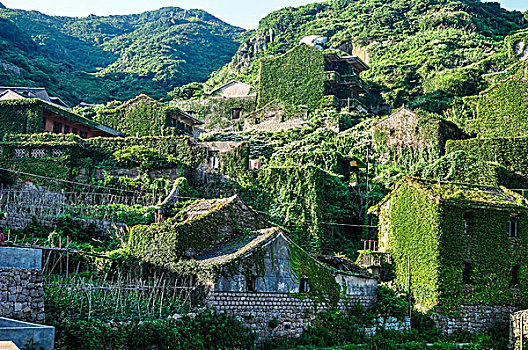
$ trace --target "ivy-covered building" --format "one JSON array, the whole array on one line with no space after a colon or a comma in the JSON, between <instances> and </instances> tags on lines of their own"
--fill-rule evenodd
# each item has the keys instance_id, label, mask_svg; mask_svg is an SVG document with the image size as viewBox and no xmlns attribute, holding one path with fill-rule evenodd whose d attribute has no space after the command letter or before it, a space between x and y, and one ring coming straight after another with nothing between
<instances>
[{"instance_id":1,"label":"ivy-covered building","mask_svg":"<svg viewBox=\"0 0 528 350\"><path fill-rule=\"evenodd\" d=\"M143 136L163 136L182 133L197 137L201 132L198 127L204 124L204 122L178 108L165 105L145 95L141 95L115 108L100 110L93 116L93 119L110 126L130 136L142 137Z\"/></svg>"},{"instance_id":2,"label":"ivy-covered building","mask_svg":"<svg viewBox=\"0 0 528 350\"><path fill-rule=\"evenodd\" d=\"M480 307L491 306L522 306L528 303L528 205L523 197L503 187L491 187L408 178L398 184L396 188L371 210L379 216L379 251L389 254L394 266L396 285L403 291L410 287L416 307L422 310L453 310L459 307L471 305Z\"/></svg>"},{"instance_id":3,"label":"ivy-covered building","mask_svg":"<svg viewBox=\"0 0 528 350\"><path fill-rule=\"evenodd\" d=\"M83 117L57 105L38 98L30 98L22 97L15 99L6 99L0 101L0 136L11 134L31 134L45 132L49 132L57 134L74 134L86 139L99 136L104 137L113 137L122 135L119 131L95 121Z\"/></svg>"},{"instance_id":4,"label":"ivy-covered building","mask_svg":"<svg viewBox=\"0 0 528 350\"><path fill-rule=\"evenodd\" d=\"M465 138L465 133L454 124L434 116L428 116L417 113L403 106L392 114L375 125L373 129L373 138L375 146L389 153L393 153L403 149L407 149L420 152L425 151L439 155L444 154L446 141L449 139L461 139Z\"/></svg>"},{"instance_id":5,"label":"ivy-covered building","mask_svg":"<svg viewBox=\"0 0 528 350\"><path fill-rule=\"evenodd\" d=\"M367 84L358 75L370 67L359 58L351 56L342 56L337 53L329 51L323 51L305 44L301 44L281 56L268 58L261 61L260 68L258 106L263 107L272 102L280 102L292 105L304 105L311 109L323 106L330 106L340 109L345 108L351 110L367 111L367 109L359 100L360 95L367 93L369 89Z\"/></svg>"},{"instance_id":6,"label":"ivy-covered building","mask_svg":"<svg viewBox=\"0 0 528 350\"><path fill-rule=\"evenodd\" d=\"M209 200L198 200L180 211L174 218L148 226L135 226L130 233L130 247L132 255L147 263L166 269L180 276L190 278L196 287L204 290L203 301L208 308L234 316L257 333L261 339L271 336L297 336L310 324L315 312L331 307L339 308L344 312L357 303L369 308L375 301L377 293L377 280L364 271L358 270L351 272L337 270L319 261L296 244L279 228L275 227L258 213L235 196L229 198Z\"/></svg>"}]
</instances>

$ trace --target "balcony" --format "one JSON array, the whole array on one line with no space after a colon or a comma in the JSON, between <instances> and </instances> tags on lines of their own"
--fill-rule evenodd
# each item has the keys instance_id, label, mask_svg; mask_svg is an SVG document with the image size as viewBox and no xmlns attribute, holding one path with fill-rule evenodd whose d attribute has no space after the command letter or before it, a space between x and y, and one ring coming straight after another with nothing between
<instances>
[{"instance_id":1,"label":"balcony","mask_svg":"<svg viewBox=\"0 0 528 350\"><path fill-rule=\"evenodd\" d=\"M367 268L381 268L383 264L390 264L391 262L390 255L379 251L379 242L376 240L363 240L363 250L359 250L359 256L356 263L362 267Z\"/></svg>"},{"instance_id":2,"label":"balcony","mask_svg":"<svg viewBox=\"0 0 528 350\"><path fill-rule=\"evenodd\" d=\"M351 87L359 87L364 92L368 92L369 88L367 84L357 75L342 75L335 71L324 71L324 81L330 84L345 85Z\"/></svg>"},{"instance_id":3,"label":"balcony","mask_svg":"<svg viewBox=\"0 0 528 350\"><path fill-rule=\"evenodd\" d=\"M357 99L353 98L343 99L339 99L334 95L327 95L323 97L322 105L328 107L332 107L340 110L344 109L350 112L354 110L360 110L358 111L368 112L368 108L361 102Z\"/></svg>"}]
</instances>

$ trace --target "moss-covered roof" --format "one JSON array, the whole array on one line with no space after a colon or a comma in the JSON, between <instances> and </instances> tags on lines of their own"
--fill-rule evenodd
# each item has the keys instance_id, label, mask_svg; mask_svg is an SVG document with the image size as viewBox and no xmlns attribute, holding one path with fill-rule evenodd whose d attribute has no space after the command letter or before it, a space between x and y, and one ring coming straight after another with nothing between
<instances>
[{"instance_id":1,"label":"moss-covered roof","mask_svg":"<svg viewBox=\"0 0 528 350\"><path fill-rule=\"evenodd\" d=\"M221 265L250 254L256 249L263 246L272 241L283 232L278 228L269 228L252 232L244 236L237 236L220 243L211 249L201 254L195 259L206 265L212 264L216 265L219 264Z\"/></svg>"},{"instance_id":2,"label":"moss-covered roof","mask_svg":"<svg viewBox=\"0 0 528 350\"><path fill-rule=\"evenodd\" d=\"M456 183L407 177L398 184L394 190L390 193L379 203L375 206L370 208L369 212L377 213L382 205L391 197L398 192L401 186L412 186L418 191L428 196L438 203L461 204L471 204L477 206L482 206L509 209L513 208L522 209L528 209L528 204L526 199L522 196L504 187L496 187Z\"/></svg>"}]
</instances>

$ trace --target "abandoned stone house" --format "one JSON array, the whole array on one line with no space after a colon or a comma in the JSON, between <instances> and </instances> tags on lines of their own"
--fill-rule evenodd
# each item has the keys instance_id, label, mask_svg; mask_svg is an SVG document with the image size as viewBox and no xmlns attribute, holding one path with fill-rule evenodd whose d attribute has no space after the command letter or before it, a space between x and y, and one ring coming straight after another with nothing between
<instances>
[{"instance_id":1,"label":"abandoned stone house","mask_svg":"<svg viewBox=\"0 0 528 350\"><path fill-rule=\"evenodd\" d=\"M230 81L206 93L203 98L180 101L174 104L179 108L205 121L205 128L210 131L219 131L223 130L236 131L241 131L244 120L246 116L255 110L256 100L256 88L248 84L237 81Z\"/></svg>"},{"instance_id":2,"label":"abandoned stone house","mask_svg":"<svg viewBox=\"0 0 528 350\"><path fill-rule=\"evenodd\" d=\"M526 246L528 242L528 205L523 197L503 187L492 187L408 178L401 182L377 205L370 210L379 217L379 253L388 255L394 266L396 284L402 291L411 288L416 307L423 311L435 310L437 324L449 333L459 327L474 332L484 331L494 322L507 322L511 312L527 301L528 281L525 277L528 270ZM459 310L459 317L453 316L452 310Z\"/></svg>"},{"instance_id":3,"label":"abandoned stone house","mask_svg":"<svg viewBox=\"0 0 528 350\"><path fill-rule=\"evenodd\" d=\"M76 134L82 138L122 136L122 133L109 127L93 121L74 113L68 109L64 102L58 98L50 97L44 88L14 88L0 87L0 120L6 127L1 130L7 133L12 133L27 134L45 132L49 132L59 134Z\"/></svg>"},{"instance_id":4,"label":"abandoned stone house","mask_svg":"<svg viewBox=\"0 0 528 350\"><path fill-rule=\"evenodd\" d=\"M131 246L133 254L147 262L179 271L178 266L188 266L190 261L198 262L195 281L200 281L207 291L204 303L213 310L230 313L257 332L260 338L279 335L288 336L299 335L312 319L315 311L334 305L344 310L349 304L359 303L368 308L376 299L377 280L366 273L337 271L315 259L290 240L281 229L276 228L261 215L243 203L238 196L228 198L197 201L168 222L141 228L135 227L131 234ZM273 328L268 327L272 319L279 323ZM201 229L205 224L208 228L207 234Z\"/></svg>"},{"instance_id":5,"label":"abandoned stone house","mask_svg":"<svg viewBox=\"0 0 528 350\"><path fill-rule=\"evenodd\" d=\"M373 140L376 147L382 149L412 149L418 151L422 151L428 149L440 155L444 155L446 141L452 139L458 140L466 137L463 131L454 124L439 118L421 115L403 106L395 112L382 120L375 125L373 129Z\"/></svg>"}]
</instances>

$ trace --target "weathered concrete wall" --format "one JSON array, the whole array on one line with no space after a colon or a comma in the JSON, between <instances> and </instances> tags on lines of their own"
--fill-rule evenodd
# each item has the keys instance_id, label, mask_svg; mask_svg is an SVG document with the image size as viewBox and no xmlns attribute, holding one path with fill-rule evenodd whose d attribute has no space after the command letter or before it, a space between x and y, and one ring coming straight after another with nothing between
<instances>
[{"instance_id":1,"label":"weathered concrete wall","mask_svg":"<svg viewBox=\"0 0 528 350\"><path fill-rule=\"evenodd\" d=\"M42 277L41 264L42 254L41 250L0 247L0 317L14 318L25 321L42 323L45 321L44 304L44 294L42 282Z\"/></svg>"},{"instance_id":2,"label":"weathered concrete wall","mask_svg":"<svg viewBox=\"0 0 528 350\"><path fill-rule=\"evenodd\" d=\"M256 333L259 341L277 337L299 337L304 329L314 321L316 313L324 310L315 306L309 298L302 299L286 293L256 293L234 292L213 292L208 301L208 307L213 310L233 316ZM402 330L411 328L409 319L400 322L394 318L387 319L378 318L373 326L365 329L366 334L373 335L379 328ZM357 301L364 305L370 305L372 300L366 296ZM348 306L352 306L356 301L345 304L341 302L339 306L339 310L346 311Z\"/></svg>"},{"instance_id":3,"label":"weathered concrete wall","mask_svg":"<svg viewBox=\"0 0 528 350\"><path fill-rule=\"evenodd\" d=\"M52 216L31 215L31 213L26 214L7 212L0 220L0 228L9 228L13 230L24 229L32 222L33 218L36 218L39 223L46 226L52 227L58 224L60 218ZM113 230L126 227L126 225L122 223L117 223L109 221L86 219L74 219L86 227L91 224L94 224L99 232L103 234Z\"/></svg>"},{"instance_id":4,"label":"weathered concrete wall","mask_svg":"<svg viewBox=\"0 0 528 350\"><path fill-rule=\"evenodd\" d=\"M527 350L528 338L528 310L524 310L513 313L510 317L510 349L521 350L521 339L522 341L522 348Z\"/></svg>"},{"instance_id":5,"label":"weathered concrete wall","mask_svg":"<svg viewBox=\"0 0 528 350\"><path fill-rule=\"evenodd\" d=\"M13 341L20 349L35 350L53 350L54 346L54 338L55 332L54 327L38 325L29 323L11 320L0 317L0 341L4 340Z\"/></svg>"},{"instance_id":6,"label":"weathered concrete wall","mask_svg":"<svg viewBox=\"0 0 528 350\"><path fill-rule=\"evenodd\" d=\"M483 333L488 331L493 327L500 325L507 326L510 321L510 315L517 311L519 308L508 306L460 306L451 314L458 315L449 317L441 312L439 312L433 315L433 320L438 328L448 335L452 334L457 330L465 330L474 333Z\"/></svg>"},{"instance_id":7,"label":"weathered concrete wall","mask_svg":"<svg viewBox=\"0 0 528 350\"><path fill-rule=\"evenodd\" d=\"M272 293L299 293L299 282L295 279L290 266L290 243L283 236L279 236L273 241L265 247L262 264L265 268L263 276L256 278L255 288L257 292ZM359 300L366 300L364 306L368 307L375 302L377 293L377 280L373 278L356 275L340 274L336 274L336 282L340 284L347 297ZM231 275L227 272L218 274L215 284L214 290L218 292L244 292L248 291L246 277L242 274ZM239 270L243 272L244 266L252 266L242 260ZM262 274L254 274L257 276Z\"/></svg>"}]
</instances>

